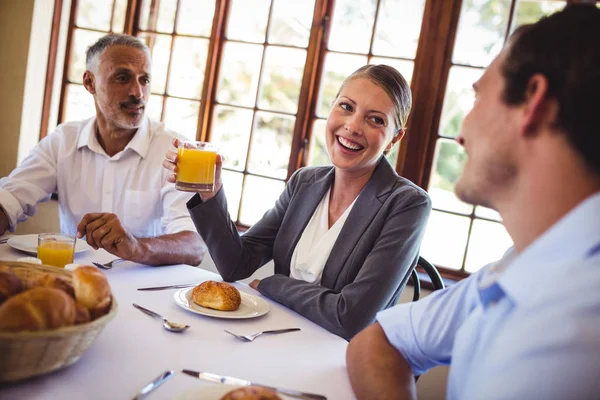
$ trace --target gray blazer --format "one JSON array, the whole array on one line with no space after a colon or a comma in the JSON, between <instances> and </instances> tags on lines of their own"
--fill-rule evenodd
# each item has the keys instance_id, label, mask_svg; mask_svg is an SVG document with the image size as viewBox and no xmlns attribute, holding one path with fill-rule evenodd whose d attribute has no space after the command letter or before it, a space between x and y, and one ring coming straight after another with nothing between
<instances>
[{"instance_id":1,"label":"gray blazer","mask_svg":"<svg viewBox=\"0 0 600 400\"><path fill-rule=\"evenodd\" d=\"M188 203L191 217L204 240L220 274L225 281L245 279L270 260L274 260L274 275L262 280L257 289L264 295L292 309L330 331L348 340L374 321L377 312L395 304L418 258L420 245L431 208L431 202L426 192L409 181L397 175L383 156L372 176L358 197L334 245L324 268L320 286L290 277L290 262L295 247L319 203L334 180L334 167L305 167L294 173L273 208L266 212L262 219L240 236L229 216L224 190L219 191L216 196L203 203L197 194Z\"/></svg>"}]
</instances>

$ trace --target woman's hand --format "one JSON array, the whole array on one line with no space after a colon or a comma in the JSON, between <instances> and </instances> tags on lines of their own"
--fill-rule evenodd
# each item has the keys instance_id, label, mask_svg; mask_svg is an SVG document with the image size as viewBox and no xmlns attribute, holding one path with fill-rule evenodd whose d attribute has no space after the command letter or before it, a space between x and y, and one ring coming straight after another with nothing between
<instances>
[{"instance_id":1,"label":"woman's hand","mask_svg":"<svg viewBox=\"0 0 600 400\"><path fill-rule=\"evenodd\" d=\"M176 183L177 165L177 158L178 156L177 149L179 145L179 140L175 138L172 143L175 148L175 151L171 150L167 151L166 157L162 164L163 167L172 173L168 175L167 180L172 183ZM214 191L210 192L198 192L202 200L206 201L215 196L222 186L221 174L222 164L222 156L217 154L215 174Z\"/></svg>"}]
</instances>

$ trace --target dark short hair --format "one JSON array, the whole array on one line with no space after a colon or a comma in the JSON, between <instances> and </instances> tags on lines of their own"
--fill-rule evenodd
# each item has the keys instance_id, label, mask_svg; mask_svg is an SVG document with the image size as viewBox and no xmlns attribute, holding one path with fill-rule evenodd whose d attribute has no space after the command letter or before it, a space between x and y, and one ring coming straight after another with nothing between
<instances>
[{"instance_id":1,"label":"dark short hair","mask_svg":"<svg viewBox=\"0 0 600 400\"><path fill-rule=\"evenodd\" d=\"M98 56L102 54L107 48L118 45L135 48L149 53L149 48L143 41L136 37L123 34L107 34L99 39L86 50L86 68L89 69Z\"/></svg>"},{"instance_id":2,"label":"dark short hair","mask_svg":"<svg viewBox=\"0 0 600 400\"><path fill-rule=\"evenodd\" d=\"M534 24L524 26L516 30L509 41L506 57L501 69L505 80L504 100L509 104L514 105L524 102L529 81L534 74L540 74L546 77L548 84L548 94L557 100L559 107L556 126L566 133L569 142L583 157L586 163L596 174L600 174L600 130L598 116L600 109L600 9L588 4L573 4L567 6L562 10L540 20Z\"/></svg>"},{"instance_id":3,"label":"dark short hair","mask_svg":"<svg viewBox=\"0 0 600 400\"><path fill-rule=\"evenodd\" d=\"M354 79L363 78L368 79L384 90L388 95L392 101L395 107L394 120L397 131L406 128L406 124L412 105L412 96L410 86L402 74L392 67L383 64L377 65L366 65L358 69L344 80L336 96L336 99L347 82Z\"/></svg>"}]
</instances>

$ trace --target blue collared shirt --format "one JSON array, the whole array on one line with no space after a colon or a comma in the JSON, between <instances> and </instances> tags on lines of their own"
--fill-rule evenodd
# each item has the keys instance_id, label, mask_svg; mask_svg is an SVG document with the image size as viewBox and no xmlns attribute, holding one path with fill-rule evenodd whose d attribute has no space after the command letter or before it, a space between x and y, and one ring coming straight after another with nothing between
<instances>
[{"instance_id":1,"label":"blue collared shirt","mask_svg":"<svg viewBox=\"0 0 600 400\"><path fill-rule=\"evenodd\" d=\"M401 352L417 376L437 365L450 365L447 398L464 400L475 399L600 399L600 192L584 201L549 229L520 254L510 252L499 262L487 266L470 277L444 290L435 292L418 302L400 305L378 313L377 318L392 345Z\"/></svg>"}]
</instances>

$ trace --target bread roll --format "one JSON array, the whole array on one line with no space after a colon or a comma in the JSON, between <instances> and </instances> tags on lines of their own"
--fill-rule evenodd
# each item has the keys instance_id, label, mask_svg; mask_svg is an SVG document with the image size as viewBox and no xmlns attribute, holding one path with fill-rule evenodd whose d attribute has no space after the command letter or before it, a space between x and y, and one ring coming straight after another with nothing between
<instances>
[{"instance_id":1,"label":"bread roll","mask_svg":"<svg viewBox=\"0 0 600 400\"><path fill-rule=\"evenodd\" d=\"M0 307L0 332L38 331L55 329L73 324L76 317L76 308L75 301L61 289L38 287L23 292L12 297L5 301Z\"/></svg>"},{"instance_id":2,"label":"bread roll","mask_svg":"<svg viewBox=\"0 0 600 400\"><path fill-rule=\"evenodd\" d=\"M29 280L28 284L29 288L41 287L54 288L62 290L68 294L72 297L75 298L74 288L72 282L68 278L51 273L40 273L35 277Z\"/></svg>"},{"instance_id":3,"label":"bread roll","mask_svg":"<svg viewBox=\"0 0 600 400\"><path fill-rule=\"evenodd\" d=\"M23 290L23 285L20 279L13 270L13 269L9 267L4 265L0 265L0 304L10 297L15 295Z\"/></svg>"},{"instance_id":4,"label":"bread roll","mask_svg":"<svg viewBox=\"0 0 600 400\"><path fill-rule=\"evenodd\" d=\"M74 323L76 324L80 324L85 323L91 321L91 317L90 312L84 305L78 302L76 302L76 317Z\"/></svg>"},{"instance_id":5,"label":"bread roll","mask_svg":"<svg viewBox=\"0 0 600 400\"><path fill-rule=\"evenodd\" d=\"M76 300L88 309L93 320L105 314L109 311L111 304L111 291L107 280L104 274L96 268L91 266L81 266L72 271L75 296Z\"/></svg>"},{"instance_id":6,"label":"bread roll","mask_svg":"<svg viewBox=\"0 0 600 400\"><path fill-rule=\"evenodd\" d=\"M249 387L244 387L233 390L225 394L220 400L283 400L276 393L268 389L261 387L247 386Z\"/></svg>"},{"instance_id":7,"label":"bread roll","mask_svg":"<svg viewBox=\"0 0 600 400\"><path fill-rule=\"evenodd\" d=\"M200 284L193 289L192 296L194 302L200 306L223 311L234 311L238 309L241 303L241 297L239 291L232 285L222 282L211 281L209 280Z\"/></svg>"}]
</instances>

